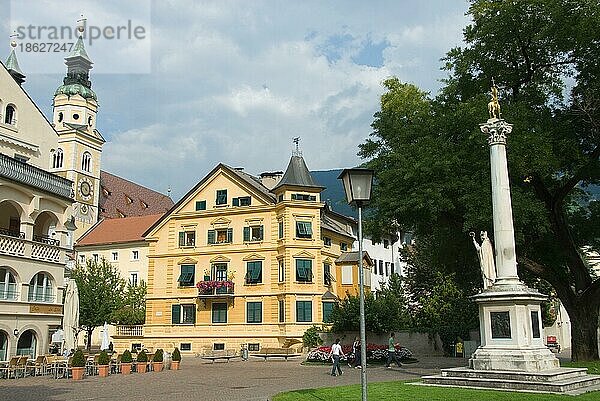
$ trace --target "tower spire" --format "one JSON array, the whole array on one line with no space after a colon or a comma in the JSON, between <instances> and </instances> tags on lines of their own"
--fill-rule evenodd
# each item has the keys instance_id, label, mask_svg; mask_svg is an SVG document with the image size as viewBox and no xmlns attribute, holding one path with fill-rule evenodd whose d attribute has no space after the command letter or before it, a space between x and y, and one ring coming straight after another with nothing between
<instances>
[{"instance_id":1,"label":"tower spire","mask_svg":"<svg viewBox=\"0 0 600 401\"><path fill-rule=\"evenodd\" d=\"M15 49L17 46L16 38L17 36L16 32L10 36L10 41L11 51L7 59L6 63L6 67L9 72L15 81L20 85L25 81L25 76L20 68L16 54Z\"/></svg>"}]
</instances>

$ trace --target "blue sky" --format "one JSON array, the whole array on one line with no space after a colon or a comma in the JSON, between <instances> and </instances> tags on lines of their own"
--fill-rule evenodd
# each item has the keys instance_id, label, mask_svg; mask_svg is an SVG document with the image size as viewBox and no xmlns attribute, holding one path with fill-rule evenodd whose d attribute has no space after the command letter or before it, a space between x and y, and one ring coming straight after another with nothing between
<instances>
[{"instance_id":1,"label":"blue sky","mask_svg":"<svg viewBox=\"0 0 600 401\"><path fill-rule=\"evenodd\" d=\"M31 23L60 26L73 25L82 12L90 25L116 25L131 20L147 29L144 41L111 41L99 39L86 49L94 62L91 78L100 103L97 126L106 139L102 159L102 169L163 192L171 187L174 201L183 195L219 162L242 167L252 174L285 169L291 153L293 137L300 136L305 159L310 169L330 169L357 165L358 145L368 137L373 114L377 111L384 79L393 75L431 92L437 91L444 76L439 59L451 48L461 44L468 2L460 0L402 1L235 1L151 0L105 1L16 0L11 2L10 15L1 15L6 38L17 26ZM28 77L24 87L48 116L51 112L51 100L64 75L63 53L38 54L18 52L19 63Z\"/></svg>"}]
</instances>

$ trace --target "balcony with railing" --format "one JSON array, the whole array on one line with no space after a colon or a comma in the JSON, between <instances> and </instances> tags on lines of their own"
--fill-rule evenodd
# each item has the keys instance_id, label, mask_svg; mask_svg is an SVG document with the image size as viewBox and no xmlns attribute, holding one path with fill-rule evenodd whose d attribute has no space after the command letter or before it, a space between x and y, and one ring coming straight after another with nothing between
<instances>
[{"instance_id":1,"label":"balcony with railing","mask_svg":"<svg viewBox=\"0 0 600 401\"><path fill-rule=\"evenodd\" d=\"M199 298L209 298L226 297L230 297L234 295L234 285L233 281L229 280L206 280L200 281L197 285Z\"/></svg>"},{"instance_id":2,"label":"balcony with railing","mask_svg":"<svg viewBox=\"0 0 600 401\"><path fill-rule=\"evenodd\" d=\"M127 337L143 337L143 325L117 325L116 328L116 336Z\"/></svg>"},{"instance_id":3,"label":"balcony with railing","mask_svg":"<svg viewBox=\"0 0 600 401\"><path fill-rule=\"evenodd\" d=\"M0 154L0 177L29 186L65 199L72 200L73 196L72 189L72 181L46 171L34 166L17 160L4 154Z\"/></svg>"},{"instance_id":4,"label":"balcony with railing","mask_svg":"<svg viewBox=\"0 0 600 401\"><path fill-rule=\"evenodd\" d=\"M31 302L50 303L54 303L55 301L55 294L51 291L43 291L39 290L41 291L31 291L28 296L28 301Z\"/></svg>"},{"instance_id":5,"label":"balcony with railing","mask_svg":"<svg viewBox=\"0 0 600 401\"><path fill-rule=\"evenodd\" d=\"M9 283L7 286L5 282L0 282L0 300L17 300L19 296L19 295L16 283Z\"/></svg>"},{"instance_id":6,"label":"balcony with railing","mask_svg":"<svg viewBox=\"0 0 600 401\"><path fill-rule=\"evenodd\" d=\"M59 246L59 241L52 239L44 240L35 236L33 241L24 239L24 234L17 236L17 232L6 233L0 232L0 254L22 257L43 261L56 263L60 263L64 262L64 249Z\"/></svg>"}]
</instances>

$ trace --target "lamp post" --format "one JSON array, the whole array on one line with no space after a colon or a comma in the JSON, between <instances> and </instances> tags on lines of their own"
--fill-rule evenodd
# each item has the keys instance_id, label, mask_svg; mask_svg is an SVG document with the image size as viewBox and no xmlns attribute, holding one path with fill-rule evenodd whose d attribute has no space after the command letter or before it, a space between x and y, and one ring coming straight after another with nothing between
<instances>
[{"instance_id":1,"label":"lamp post","mask_svg":"<svg viewBox=\"0 0 600 401\"><path fill-rule=\"evenodd\" d=\"M364 284L363 258L362 241L362 206L366 205L370 201L373 176L373 170L361 168L344 169L338 178L342 180L348 203L357 207L358 211L358 258L359 280L360 329L361 353L361 377L362 401L367 401L366 346L367 348L365 327Z\"/></svg>"}]
</instances>

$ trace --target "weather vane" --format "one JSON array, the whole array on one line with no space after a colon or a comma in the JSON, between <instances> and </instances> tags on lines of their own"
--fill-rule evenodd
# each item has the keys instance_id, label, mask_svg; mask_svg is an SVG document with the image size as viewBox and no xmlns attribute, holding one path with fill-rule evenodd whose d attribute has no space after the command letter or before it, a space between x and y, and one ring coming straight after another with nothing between
<instances>
[{"instance_id":1,"label":"weather vane","mask_svg":"<svg viewBox=\"0 0 600 401\"><path fill-rule=\"evenodd\" d=\"M293 151L293 155L296 156L302 156L302 153L299 147L299 145L300 137L294 137L293 140L294 145L295 143L295 148Z\"/></svg>"},{"instance_id":2,"label":"weather vane","mask_svg":"<svg viewBox=\"0 0 600 401\"><path fill-rule=\"evenodd\" d=\"M491 100L488 104L488 111L491 119L495 119L493 118L499 119L501 118L500 105L498 99L498 89L496 85L493 77L492 77Z\"/></svg>"},{"instance_id":3,"label":"weather vane","mask_svg":"<svg viewBox=\"0 0 600 401\"><path fill-rule=\"evenodd\" d=\"M16 38L18 38L18 34L17 34L16 30L9 36L10 40L10 45L12 49L15 49L17 46Z\"/></svg>"},{"instance_id":4,"label":"weather vane","mask_svg":"<svg viewBox=\"0 0 600 401\"><path fill-rule=\"evenodd\" d=\"M83 16L85 15L81 14L79 19L76 21L77 25L77 30L80 38L81 37L82 37L85 30L85 26L87 19Z\"/></svg>"}]
</instances>

